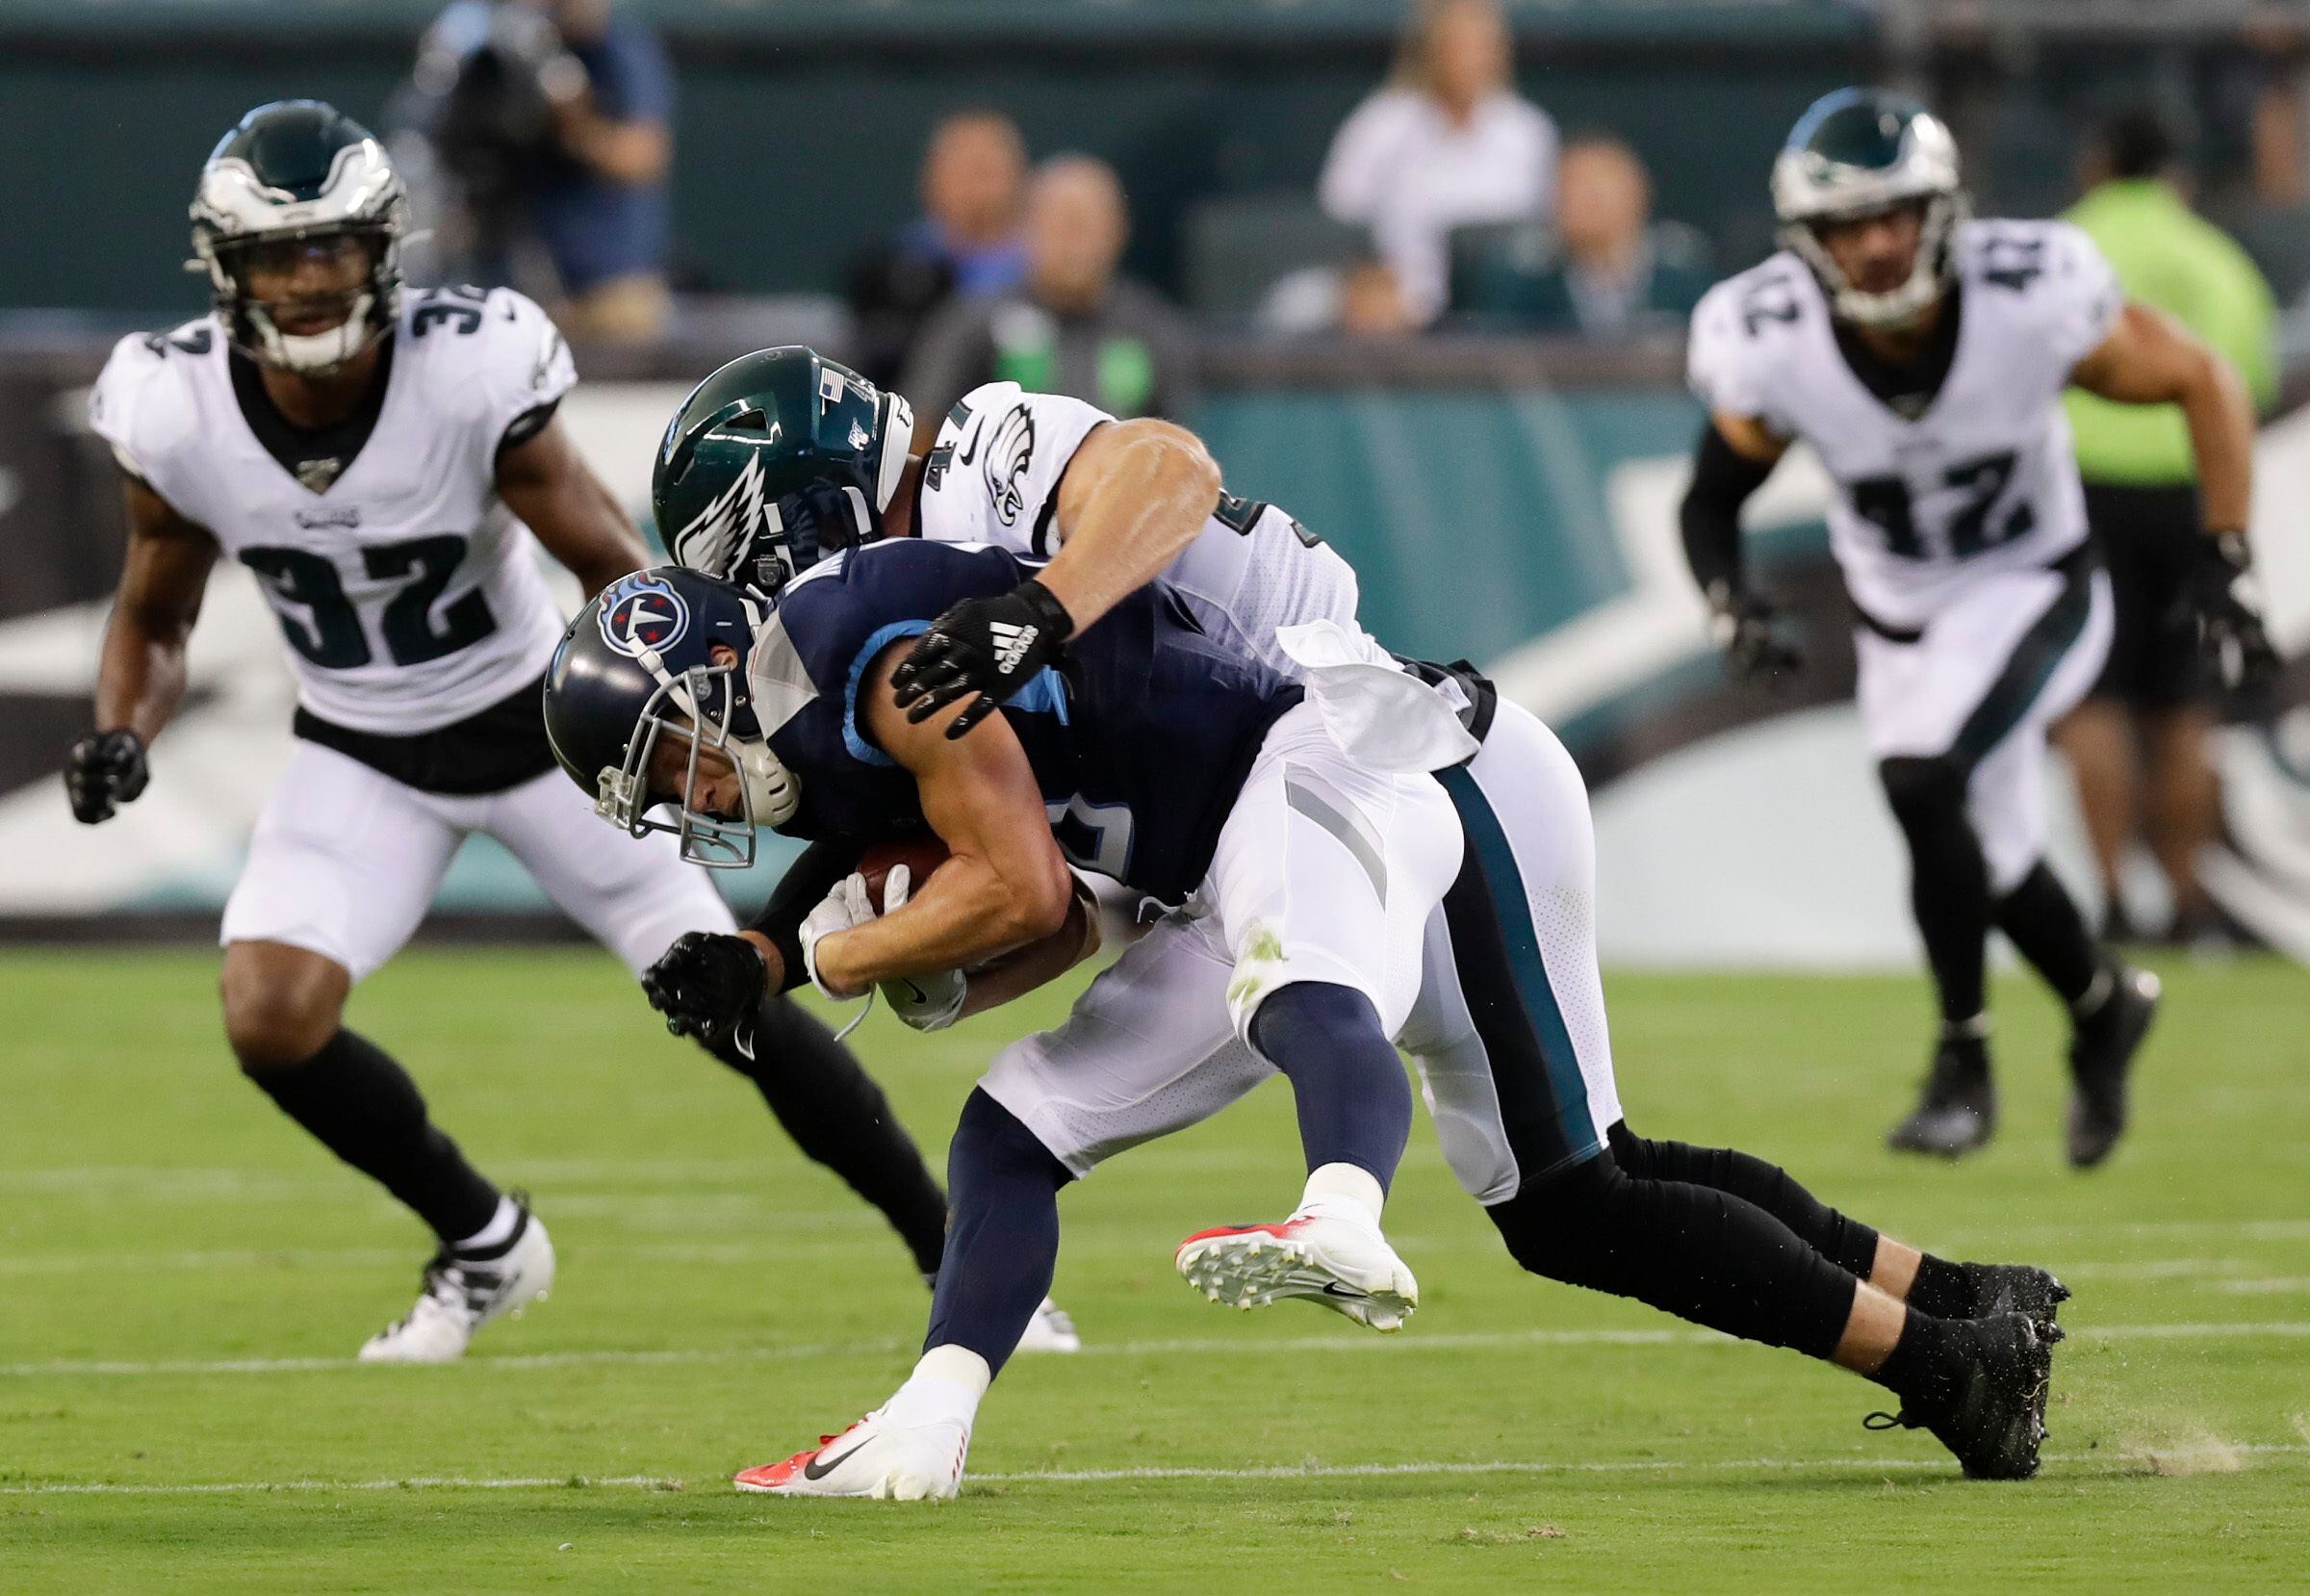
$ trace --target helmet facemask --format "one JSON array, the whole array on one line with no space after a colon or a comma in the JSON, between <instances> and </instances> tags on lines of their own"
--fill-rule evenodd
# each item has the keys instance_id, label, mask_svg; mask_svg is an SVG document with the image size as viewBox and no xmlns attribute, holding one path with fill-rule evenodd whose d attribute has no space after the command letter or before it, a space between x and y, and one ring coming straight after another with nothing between
<instances>
[{"instance_id":1,"label":"helmet facemask","mask_svg":"<svg viewBox=\"0 0 2310 1596\"><path fill-rule=\"evenodd\" d=\"M1780 230L1781 243L1801 257L1823 284L1839 318L1861 327L1893 331L1912 324L1934 304L1952 275L1952 248L1957 228L1970 213L1964 193L1952 192L1844 215L1815 217L1788 223ZM1918 241L1910 274L1898 287L1875 294L1852 284L1820 236L1820 227L1865 219L1903 204L1918 204L1921 211Z\"/></svg>"},{"instance_id":2,"label":"helmet facemask","mask_svg":"<svg viewBox=\"0 0 2310 1596\"><path fill-rule=\"evenodd\" d=\"M398 310L398 243L381 224L354 224L219 241L203 251L216 292L215 302L234 346L268 365L305 375L321 375L346 365L385 334ZM347 239L359 242L369 265L357 286L328 295L291 300L263 300L254 294L248 280L268 253L295 251ZM339 319L322 332L301 334L285 331L275 319L281 312L335 311Z\"/></svg>"},{"instance_id":3,"label":"helmet facemask","mask_svg":"<svg viewBox=\"0 0 2310 1596\"><path fill-rule=\"evenodd\" d=\"M659 683L639 715L622 765L600 772L596 812L637 837L656 830L678 836L682 861L711 868L744 868L754 863L758 824L775 829L792 818L800 804L799 785L762 739L750 734L738 663L702 664L675 677L650 650L640 659ZM707 812L696 803L703 761L707 753L718 755L738 774L739 812L735 818ZM668 735L680 739L686 750L680 788L672 798L653 797L651 780L659 741ZM653 818L649 811L664 805L675 810L673 822Z\"/></svg>"}]
</instances>

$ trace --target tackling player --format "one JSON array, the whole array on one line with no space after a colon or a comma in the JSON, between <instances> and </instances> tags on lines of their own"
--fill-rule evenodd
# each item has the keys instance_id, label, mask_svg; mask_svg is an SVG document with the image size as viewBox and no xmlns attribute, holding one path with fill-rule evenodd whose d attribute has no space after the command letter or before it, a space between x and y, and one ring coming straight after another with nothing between
<instances>
[{"instance_id":1,"label":"tackling player","mask_svg":"<svg viewBox=\"0 0 2310 1596\"><path fill-rule=\"evenodd\" d=\"M537 306L512 291L404 291L399 276L404 188L373 137L324 104L293 100L255 109L220 142L203 169L192 212L194 248L215 288L215 312L169 333L123 340L93 391L90 419L120 460L130 525L128 556L98 670L94 733L72 747L65 777L75 816L94 825L144 790L149 745L183 695L185 649L211 568L221 553L253 569L279 616L298 683L295 751L266 807L223 918L222 996L227 1036L245 1074L313 1136L412 1209L440 1238L414 1310L360 1349L369 1361L440 1361L458 1356L480 1326L545 1292L555 1267L545 1225L467 1162L396 1059L342 1023L346 993L408 939L463 837L478 831L503 841L560 907L639 972L681 931L732 924L718 895L667 846L609 845L554 770L537 712L538 680L562 626L535 560L539 542L591 591L646 562L645 549L554 417L576 375L565 344ZM819 1023L782 1000L752 1004L714 1053L752 1081L800 1146L884 1210L929 1275L942 1253L943 1197L879 1091Z\"/></svg>"},{"instance_id":2,"label":"tackling player","mask_svg":"<svg viewBox=\"0 0 2310 1596\"><path fill-rule=\"evenodd\" d=\"M2072 1022L2066 1156L2081 1169L2104 1160L2126 1126L2128 1071L2159 1002L2159 982L2098 947L2043 858L2046 730L2093 683L2110 644L2111 596L2092 551L2061 394L2071 383L2120 403L2179 403L2187 417L2201 478L2207 538L2190 603L2232 686L2275 665L2250 587L2246 540L2253 426L2248 399L2229 367L2166 316L2125 300L2107 263L2081 231L2066 223L1968 219L1952 139L1940 122L1906 98L1846 89L1809 108L1777 159L1771 183L1784 251L1714 288L1694 313L1689 356L1692 385L1710 409L1681 513L1683 543L1736 673L1771 676L1802 664L1742 572L1738 515L1795 440L1810 444L1837 487L1828 526L1856 614L1860 715L1912 864L1912 905L1938 991L1940 1030L1919 1104L1889 1135L1894 1148L1957 1157L1988 1142L1995 1127L1985 984L1985 940L2000 928L2067 1007Z\"/></svg>"},{"instance_id":3,"label":"tackling player","mask_svg":"<svg viewBox=\"0 0 2310 1596\"><path fill-rule=\"evenodd\" d=\"M574 622L547 680L547 718L563 763L616 822L672 829L710 845L760 820L797 831L891 836L927 822L953 850L903 904L877 916L854 876L801 924L791 958L766 938L734 952L777 980L807 976L837 995L909 979L962 988L937 1018L993 1004L1089 953L1054 820L1077 805L1141 816L1135 847L1093 866L1182 908L1168 914L1091 985L1064 1027L1007 1048L965 1105L949 1158L956 1219L922 1360L894 1398L835 1442L739 1477L740 1487L799 1495L946 1497L958 1488L978 1404L1050 1277L1058 1248L1058 1191L1110 1154L1209 1117L1277 1069L1293 1078L1311 1163L1320 1155L1310 1074L1265 1020L1312 981L1245 953L1239 906L1246 884L1279 876L1327 922L1403 906L1404 849L1371 830L1370 782L1295 727L1338 687L1319 666L1301 689L1185 624L1162 583L1128 598L967 738L943 735L960 708L914 722L880 690L932 611L1015 585L1022 568L1008 553L890 541L829 555L783 586L772 606L686 570L645 572L606 591ZM1527 1270L1646 1301L1725 1331L1835 1360L1900 1393L1903 1424L1932 1429L1977 1476L2014 1478L2035 1472L2061 1285L2040 1270L1948 1264L1826 1209L1781 1171L1745 1155L1635 1138L1619 1114L1593 951L1593 843L1578 769L1547 730L1478 682L1468 759L1441 774L1468 835L1450 837L1458 880L1420 927L1408 1007L1391 972L1373 1008L1421 1065L1450 1165ZM1180 1248L1181 1271L1216 1299L1248 1307L1298 1294L1387 1329L1411 1307L1343 1268L1341 1215L1326 1228L1296 1223L1203 1232ZM1295 833L1281 812L1353 791L1319 829ZM671 825L645 817L660 802L678 811Z\"/></svg>"}]
</instances>

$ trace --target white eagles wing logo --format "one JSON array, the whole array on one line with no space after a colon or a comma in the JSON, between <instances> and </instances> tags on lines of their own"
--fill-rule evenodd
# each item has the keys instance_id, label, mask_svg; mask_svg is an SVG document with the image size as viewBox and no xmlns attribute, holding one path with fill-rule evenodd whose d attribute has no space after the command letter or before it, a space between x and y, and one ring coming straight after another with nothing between
<instances>
[{"instance_id":1,"label":"white eagles wing logo","mask_svg":"<svg viewBox=\"0 0 2310 1596\"><path fill-rule=\"evenodd\" d=\"M1004 527L1015 526L1024 506L1023 480L1032 462L1036 439L1034 420L1026 405L1015 406L997 426L986 447L983 476L996 515Z\"/></svg>"},{"instance_id":2,"label":"white eagles wing logo","mask_svg":"<svg viewBox=\"0 0 2310 1596\"><path fill-rule=\"evenodd\" d=\"M750 455L742 472L727 490L669 539L669 548L680 565L724 579L735 579L734 569L759 532L781 528L775 506L765 501L761 459L758 453Z\"/></svg>"}]
</instances>

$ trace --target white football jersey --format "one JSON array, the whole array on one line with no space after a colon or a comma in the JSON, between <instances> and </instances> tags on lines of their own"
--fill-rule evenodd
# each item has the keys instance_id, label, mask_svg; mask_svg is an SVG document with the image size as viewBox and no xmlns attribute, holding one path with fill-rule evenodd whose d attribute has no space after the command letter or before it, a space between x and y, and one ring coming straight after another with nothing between
<instances>
[{"instance_id":1,"label":"white football jersey","mask_svg":"<svg viewBox=\"0 0 2310 1596\"><path fill-rule=\"evenodd\" d=\"M496 495L496 454L510 424L563 396L577 380L571 354L549 317L527 297L501 288L479 297L446 290L405 294L383 406L366 442L333 480L316 490L285 468L252 431L234 390L223 331L213 314L163 334L123 338L90 395L90 423L129 471L258 576L291 646L301 705L321 719L362 732L406 735L444 728L506 698L541 673L564 624L536 561L534 540Z\"/></svg>"},{"instance_id":2,"label":"white football jersey","mask_svg":"<svg viewBox=\"0 0 2310 1596\"><path fill-rule=\"evenodd\" d=\"M1059 532L1055 525L1059 482L1076 450L1093 428L1114 418L1083 401L1056 395L1027 393L1014 382L997 382L973 389L948 413L926 463L916 516L916 533L937 541L996 545L1032 559L1046 560L1058 552ZM1357 633L1358 579L1346 560L1276 506L1225 495L1194 542L1164 572L1201 629L1216 640L1245 649L1277 671L1295 679L1301 670L1277 645L1276 628L1326 619Z\"/></svg>"},{"instance_id":3,"label":"white football jersey","mask_svg":"<svg viewBox=\"0 0 2310 1596\"><path fill-rule=\"evenodd\" d=\"M1838 488L1828 516L1833 550L1857 605L1885 623L1913 628L1964 590L1975 576L2047 564L2085 539L2087 528L2069 427L2059 400L2075 366L2108 338L2123 306L2123 295L2106 259L2081 230L2063 222L1990 220L1963 224L1952 245L1963 307L1953 364L1938 395L1913 418L1898 414L1861 383L1838 347L1824 292L1801 260L1786 251L1713 288L1693 314L1688 360L1692 388L1712 410L1758 420L1774 433L1811 445Z\"/></svg>"}]
</instances>

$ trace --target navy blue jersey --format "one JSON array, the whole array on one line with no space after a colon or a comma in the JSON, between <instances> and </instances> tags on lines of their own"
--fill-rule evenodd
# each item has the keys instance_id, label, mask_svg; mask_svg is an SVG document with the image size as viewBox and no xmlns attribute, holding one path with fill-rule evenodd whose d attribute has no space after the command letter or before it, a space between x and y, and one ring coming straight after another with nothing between
<instances>
[{"instance_id":1,"label":"navy blue jersey","mask_svg":"<svg viewBox=\"0 0 2310 1596\"><path fill-rule=\"evenodd\" d=\"M1062 851L1071 862L1168 901L1180 902L1201 884L1221 828L1269 727L1302 697L1300 688L1255 660L1221 649L1200 634L1168 589L1159 582L1131 597L1072 640L1061 665L1043 670L1012 696L1001 711L1027 753ZM867 665L892 642L926 631L934 618L960 600L1006 593L1036 570L1006 551L905 538L866 545L820 561L783 590L748 665L757 710L774 752L800 778L802 807L782 832L806 838L843 837L874 840L924 825L913 780L865 735L857 700Z\"/></svg>"}]
</instances>

